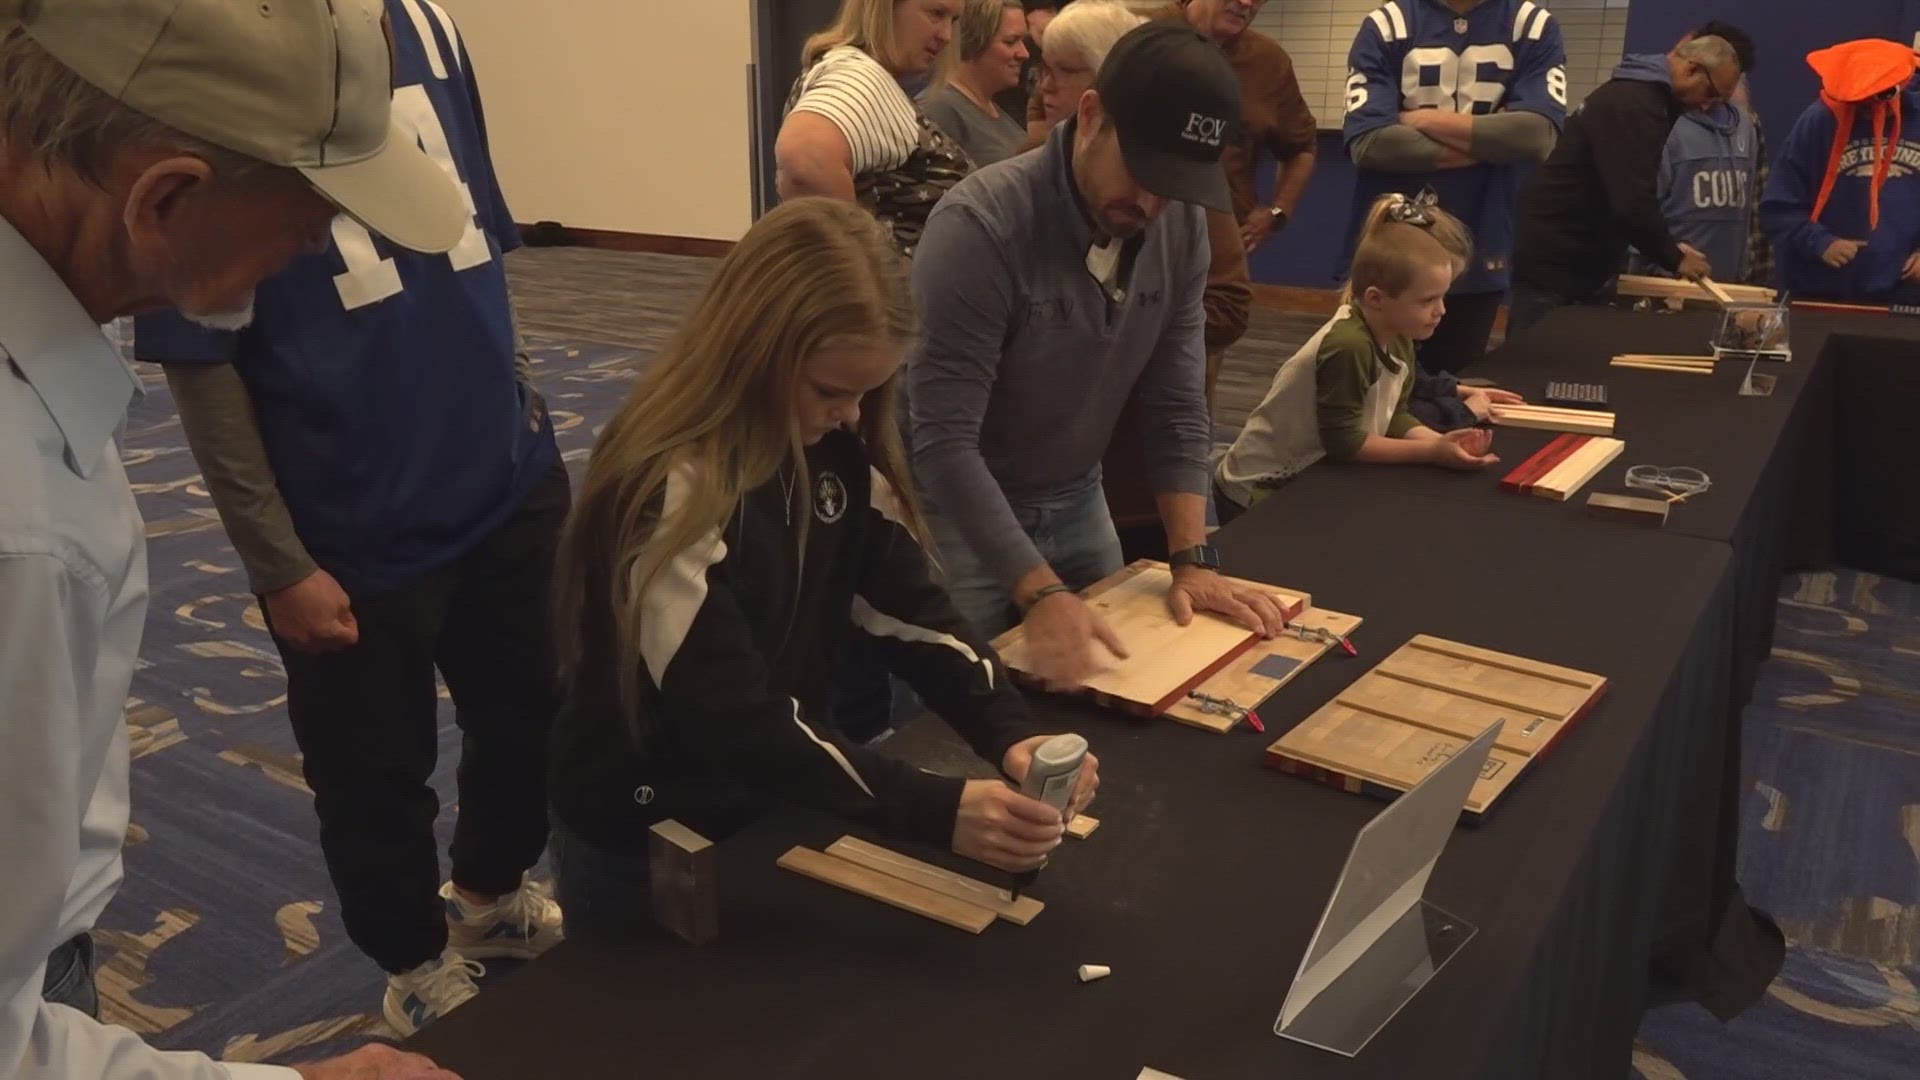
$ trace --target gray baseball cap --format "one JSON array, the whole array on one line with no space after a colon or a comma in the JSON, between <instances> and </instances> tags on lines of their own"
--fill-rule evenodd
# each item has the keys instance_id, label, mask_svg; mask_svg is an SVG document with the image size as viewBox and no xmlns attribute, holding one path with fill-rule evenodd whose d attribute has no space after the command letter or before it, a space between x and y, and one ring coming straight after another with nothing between
<instances>
[{"instance_id":1,"label":"gray baseball cap","mask_svg":"<svg viewBox=\"0 0 1920 1080\"><path fill-rule=\"evenodd\" d=\"M381 27L382 0L0 0L0 33L14 24L64 66L128 107L190 136L269 164L298 169L317 190L372 231L403 247L432 254L450 250L463 234L471 214L453 179L421 149L414 135L394 125L391 116L391 55Z\"/></svg>"}]
</instances>

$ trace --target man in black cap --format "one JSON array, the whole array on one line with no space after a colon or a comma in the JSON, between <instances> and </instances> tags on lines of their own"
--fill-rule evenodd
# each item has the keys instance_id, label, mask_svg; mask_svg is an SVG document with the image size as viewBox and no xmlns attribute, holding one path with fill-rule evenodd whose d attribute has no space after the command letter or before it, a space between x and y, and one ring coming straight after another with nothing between
<instances>
[{"instance_id":1,"label":"man in black cap","mask_svg":"<svg viewBox=\"0 0 1920 1080\"><path fill-rule=\"evenodd\" d=\"M1132 31L1115 44L1073 118L1057 127L1042 150L990 166L957 185L931 215L911 272L920 325L908 372L912 454L948 587L960 610L991 636L1020 621L1043 675L1070 686L1125 657L1114 632L1075 593L1122 566L1121 548L1102 493L1100 462L1125 401L1137 397L1147 460L1175 569L1167 597L1174 617L1185 624L1196 610L1213 611L1270 636L1285 626L1273 598L1233 586L1220 577L1205 526L1211 429L1206 398L1203 295L1210 259L1202 207L1227 211L1232 201L1219 156L1240 123L1240 95L1234 74L1217 48L1184 24L1154 21Z\"/></svg>"}]
</instances>

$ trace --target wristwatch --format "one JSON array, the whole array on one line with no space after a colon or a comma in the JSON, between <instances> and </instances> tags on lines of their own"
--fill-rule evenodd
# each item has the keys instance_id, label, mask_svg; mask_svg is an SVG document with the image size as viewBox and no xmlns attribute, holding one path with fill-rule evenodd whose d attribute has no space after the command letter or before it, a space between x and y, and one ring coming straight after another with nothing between
<instances>
[{"instance_id":1,"label":"wristwatch","mask_svg":"<svg viewBox=\"0 0 1920 1080\"><path fill-rule=\"evenodd\" d=\"M1276 205L1268 208L1276 231L1283 230L1289 224L1290 216L1287 210Z\"/></svg>"},{"instance_id":2,"label":"wristwatch","mask_svg":"<svg viewBox=\"0 0 1920 1080\"><path fill-rule=\"evenodd\" d=\"M1209 545L1203 544L1170 553L1168 561L1171 568L1195 567L1216 571L1220 568L1220 561L1217 549Z\"/></svg>"}]
</instances>

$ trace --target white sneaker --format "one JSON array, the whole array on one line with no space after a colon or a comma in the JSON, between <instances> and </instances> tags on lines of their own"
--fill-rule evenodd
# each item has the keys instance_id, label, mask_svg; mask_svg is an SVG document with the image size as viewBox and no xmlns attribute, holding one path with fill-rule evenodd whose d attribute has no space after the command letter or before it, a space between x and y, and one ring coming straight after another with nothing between
<instances>
[{"instance_id":1,"label":"white sneaker","mask_svg":"<svg viewBox=\"0 0 1920 1080\"><path fill-rule=\"evenodd\" d=\"M485 974L483 966L461 955L449 947L441 957L402 974L390 976L383 1011L386 1021L402 1039L408 1038L432 1021L444 1016L476 995L479 989L473 980Z\"/></svg>"},{"instance_id":2,"label":"white sneaker","mask_svg":"<svg viewBox=\"0 0 1920 1080\"><path fill-rule=\"evenodd\" d=\"M513 958L530 960L564 939L562 912L544 885L523 878L520 888L486 905L475 905L460 895L448 881L439 892L445 901L450 948L471 959Z\"/></svg>"}]
</instances>

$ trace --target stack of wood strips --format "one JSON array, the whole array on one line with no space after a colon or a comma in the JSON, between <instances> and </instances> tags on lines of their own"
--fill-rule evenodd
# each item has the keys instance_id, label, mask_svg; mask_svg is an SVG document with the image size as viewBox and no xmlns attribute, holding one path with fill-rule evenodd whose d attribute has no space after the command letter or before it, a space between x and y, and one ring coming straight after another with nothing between
<instances>
[{"instance_id":1,"label":"stack of wood strips","mask_svg":"<svg viewBox=\"0 0 1920 1080\"><path fill-rule=\"evenodd\" d=\"M1614 430L1615 416L1614 412L1566 408L1531 404L1519 405L1500 404L1492 407L1493 422L1500 426L1575 433L1588 435L1611 436Z\"/></svg>"},{"instance_id":2,"label":"stack of wood strips","mask_svg":"<svg viewBox=\"0 0 1920 1080\"><path fill-rule=\"evenodd\" d=\"M1718 283L1706 278L1697 282L1673 278L1637 275L1621 275L1618 280L1617 291L1619 295L1677 301L1694 300L1708 300L1724 306L1736 303L1776 303L1775 290L1757 286Z\"/></svg>"},{"instance_id":3,"label":"stack of wood strips","mask_svg":"<svg viewBox=\"0 0 1920 1080\"><path fill-rule=\"evenodd\" d=\"M1613 357L1611 366L1616 367L1689 374L1710 375L1715 371L1717 361L1714 356L1651 354L1624 354Z\"/></svg>"},{"instance_id":4,"label":"stack of wood strips","mask_svg":"<svg viewBox=\"0 0 1920 1080\"><path fill-rule=\"evenodd\" d=\"M779 867L975 934L981 933L998 918L1024 927L1045 908L1043 902L1026 895L1015 900L1011 892L847 835L822 852L796 845L778 860Z\"/></svg>"},{"instance_id":5,"label":"stack of wood strips","mask_svg":"<svg viewBox=\"0 0 1920 1080\"><path fill-rule=\"evenodd\" d=\"M1527 460L1502 480L1501 488L1510 492L1561 501L1568 499L1624 451L1625 441L1603 437L1563 434Z\"/></svg>"}]
</instances>

